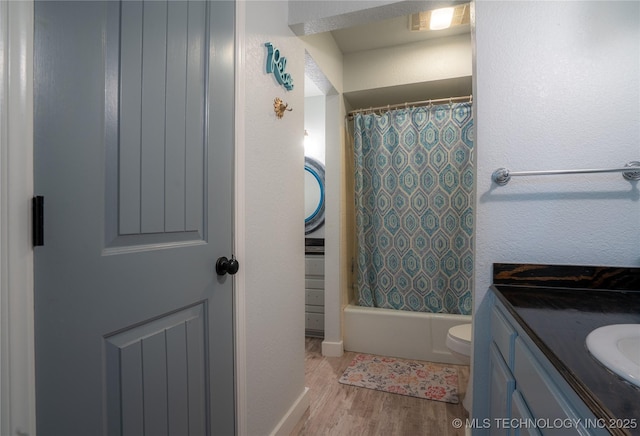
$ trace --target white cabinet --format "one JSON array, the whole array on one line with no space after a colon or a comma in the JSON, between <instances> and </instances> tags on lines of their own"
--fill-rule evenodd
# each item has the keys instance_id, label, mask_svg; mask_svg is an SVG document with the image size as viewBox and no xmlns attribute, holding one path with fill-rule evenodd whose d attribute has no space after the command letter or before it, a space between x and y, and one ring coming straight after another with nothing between
<instances>
[{"instance_id":1,"label":"white cabinet","mask_svg":"<svg viewBox=\"0 0 640 436\"><path fill-rule=\"evenodd\" d=\"M305 257L305 334L309 336L324 337L324 255L314 254L307 254Z\"/></svg>"}]
</instances>

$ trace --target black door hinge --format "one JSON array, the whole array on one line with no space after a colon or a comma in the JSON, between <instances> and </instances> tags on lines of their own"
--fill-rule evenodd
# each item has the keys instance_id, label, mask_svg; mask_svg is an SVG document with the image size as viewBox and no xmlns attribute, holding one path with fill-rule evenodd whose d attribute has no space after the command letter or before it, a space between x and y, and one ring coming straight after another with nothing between
<instances>
[{"instance_id":1,"label":"black door hinge","mask_svg":"<svg viewBox=\"0 0 640 436\"><path fill-rule=\"evenodd\" d=\"M35 196L32 200L32 212L33 216L32 221L32 231L33 247L40 246L44 245L44 196Z\"/></svg>"}]
</instances>

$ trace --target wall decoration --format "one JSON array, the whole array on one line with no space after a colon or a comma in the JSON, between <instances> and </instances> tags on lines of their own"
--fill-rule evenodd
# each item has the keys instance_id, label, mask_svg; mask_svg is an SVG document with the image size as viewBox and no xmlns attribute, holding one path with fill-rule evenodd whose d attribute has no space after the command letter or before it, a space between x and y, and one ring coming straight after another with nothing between
<instances>
[{"instance_id":1,"label":"wall decoration","mask_svg":"<svg viewBox=\"0 0 640 436\"><path fill-rule=\"evenodd\" d=\"M280 50L276 48L269 42L264 43L268 50L266 66L266 72L274 75L278 83L285 87L289 91L293 90L294 87L292 78L290 74L285 72L286 66L286 58L280 54Z\"/></svg>"},{"instance_id":2,"label":"wall decoration","mask_svg":"<svg viewBox=\"0 0 640 436\"><path fill-rule=\"evenodd\" d=\"M278 119L279 119L283 118L284 112L287 111L292 111L293 109L288 107L288 104L283 103L283 101L279 98L275 98L274 101L274 112L275 112Z\"/></svg>"}]
</instances>

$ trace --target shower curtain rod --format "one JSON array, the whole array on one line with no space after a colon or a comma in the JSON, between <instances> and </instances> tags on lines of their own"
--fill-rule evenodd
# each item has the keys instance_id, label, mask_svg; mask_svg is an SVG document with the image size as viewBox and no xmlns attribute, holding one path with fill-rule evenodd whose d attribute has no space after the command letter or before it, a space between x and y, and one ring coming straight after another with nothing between
<instances>
[{"instance_id":1,"label":"shower curtain rod","mask_svg":"<svg viewBox=\"0 0 640 436\"><path fill-rule=\"evenodd\" d=\"M467 96L462 96L427 100L412 102L407 102L399 104L394 104L383 106L363 108L348 112L347 117L351 120L357 113L372 113L374 112L402 108L428 106L441 103L467 102L472 102L472 94Z\"/></svg>"}]
</instances>

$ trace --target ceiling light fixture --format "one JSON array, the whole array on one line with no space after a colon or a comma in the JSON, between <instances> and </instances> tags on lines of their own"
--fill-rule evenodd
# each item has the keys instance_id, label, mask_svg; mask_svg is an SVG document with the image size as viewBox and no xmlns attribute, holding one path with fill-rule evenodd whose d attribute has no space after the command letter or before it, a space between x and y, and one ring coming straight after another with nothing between
<instances>
[{"instance_id":1,"label":"ceiling light fixture","mask_svg":"<svg viewBox=\"0 0 640 436\"><path fill-rule=\"evenodd\" d=\"M440 30L445 29L451 26L454 11L454 7L448 7L431 11L430 24L429 26L430 30Z\"/></svg>"},{"instance_id":2,"label":"ceiling light fixture","mask_svg":"<svg viewBox=\"0 0 640 436\"><path fill-rule=\"evenodd\" d=\"M461 25L468 25L470 22L470 5L467 3L452 7L416 13L410 16L409 27L410 31L419 31L440 30Z\"/></svg>"}]
</instances>

